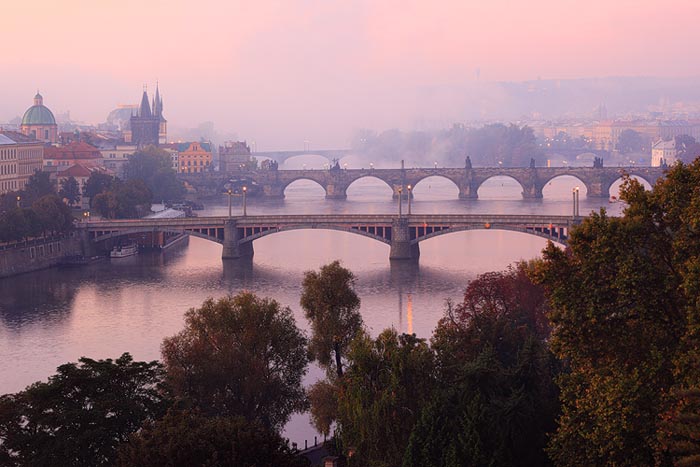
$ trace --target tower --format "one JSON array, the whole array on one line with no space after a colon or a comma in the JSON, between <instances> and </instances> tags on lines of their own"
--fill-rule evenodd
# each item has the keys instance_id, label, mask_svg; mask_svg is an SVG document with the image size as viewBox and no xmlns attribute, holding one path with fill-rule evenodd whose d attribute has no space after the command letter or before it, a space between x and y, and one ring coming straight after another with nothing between
<instances>
[{"instance_id":1,"label":"tower","mask_svg":"<svg viewBox=\"0 0 700 467\"><path fill-rule=\"evenodd\" d=\"M140 106L136 115L132 115L130 120L131 134L131 141L139 147L150 145L158 146L160 142L165 142L167 127L167 123L162 114L162 101L157 85L155 97L150 106L147 90L144 88Z\"/></svg>"}]
</instances>

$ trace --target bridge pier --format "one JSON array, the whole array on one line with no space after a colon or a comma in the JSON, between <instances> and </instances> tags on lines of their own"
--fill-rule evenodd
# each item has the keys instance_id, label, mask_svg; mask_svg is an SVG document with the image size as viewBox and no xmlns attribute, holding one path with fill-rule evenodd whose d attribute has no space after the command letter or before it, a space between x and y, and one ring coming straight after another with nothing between
<instances>
[{"instance_id":1,"label":"bridge pier","mask_svg":"<svg viewBox=\"0 0 700 467\"><path fill-rule=\"evenodd\" d=\"M325 189L326 193L326 199L346 199L347 197L346 190L347 186L339 185L331 183L326 185Z\"/></svg>"},{"instance_id":2,"label":"bridge pier","mask_svg":"<svg viewBox=\"0 0 700 467\"><path fill-rule=\"evenodd\" d=\"M404 217L400 218L392 219L392 232L390 248L390 260L417 260L420 255L420 251L418 243L412 244L409 229L408 218Z\"/></svg>"},{"instance_id":3,"label":"bridge pier","mask_svg":"<svg viewBox=\"0 0 700 467\"><path fill-rule=\"evenodd\" d=\"M241 243L238 233L238 231L235 220L227 220L224 225L224 234L222 255L222 259L234 259L252 257L254 253L252 242Z\"/></svg>"},{"instance_id":4,"label":"bridge pier","mask_svg":"<svg viewBox=\"0 0 700 467\"><path fill-rule=\"evenodd\" d=\"M543 199L543 192L542 194L543 187L535 183L528 185L523 187L522 195L523 199Z\"/></svg>"},{"instance_id":5,"label":"bridge pier","mask_svg":"<svg viewBox=\"0 0 700 467\"><path fill-rule=\"evenodd\" d=\"M284 187L279 184L264 184L263 187L263 193L265 198L280 199L284 199Z\"/></svg>"},{"instance_id":6,"label":"bridge pier","mask_svg":"<svg viewBox=\"0 0 700 467\"><path fill-rule=\"evenodd\" d=\"M467 184L459 187L459 199L478 199L478 186L474 188L471 184Z\"/></svg>"}]
</instances>

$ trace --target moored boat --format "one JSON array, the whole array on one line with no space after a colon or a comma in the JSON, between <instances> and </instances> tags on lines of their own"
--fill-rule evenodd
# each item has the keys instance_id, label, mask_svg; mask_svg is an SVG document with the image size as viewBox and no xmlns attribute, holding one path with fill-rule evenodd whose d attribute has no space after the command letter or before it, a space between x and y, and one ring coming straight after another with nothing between
<instances>
[{"instance_id":1,"label":"moored boat","mask_svg":"<svg viewBox=\"0 0 700 467\"><path fill-rule=\"evenodd\" d=\"M110 253L110 258L121 258L136 255L138 252L138 245L135 243L127 245L119 245L114 247Z\"/></svg>"}]
</instances>

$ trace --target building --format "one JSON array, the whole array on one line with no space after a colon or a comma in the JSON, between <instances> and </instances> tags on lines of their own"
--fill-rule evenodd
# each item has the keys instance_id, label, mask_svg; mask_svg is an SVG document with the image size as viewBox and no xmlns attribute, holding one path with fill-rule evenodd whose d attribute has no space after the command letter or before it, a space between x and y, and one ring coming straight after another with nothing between
<instances>
[{"instance_id":1,"label":"building","mask_svg":"<svg viewBox=\"0 0 700 467\"><path fill-rule=\"evenodd\" d=\"M251 161L251 152L250 148L245 141L229 141L224 143L224 146L219 146L219 167L221 172L228 173L242 169L249 166L248 165Z\"/></svg>"},{"instance_id":2,"label":"building","mask_svg":"<svg viewBox=\"0 0 700 467\"><path fill-rule=\"evenodd\" d=\"M60 189L64 181L72 177L76 180L81 194L78 199L77 204L80 208L85 209L89 208L90 204L89 197L83 196L84 189L87 181L93 173L103 173L107 175L114 175L111 171L99 166L85 166L81 164L75 164L64 170L61 170L56 173L56 185L58 189Z\"/></svg>"},{"instance_id":3,"label":"building","mask_svg":"<svg viewBox=\"0 0 700 467\"><path fill-rule=\"evenodd\" d=\"M37 92L34 98L34 105L26 110L22 119L20 129L21 133L43 142L52 144L56 143L57 139L58 128L52 111L43 105L43 97Z\"/></svg>"},{"instance_id":4,"label":"building","mask_svg":"<svg viewBox=\"0 0 700 467\"><path fill-rule=\"evenodd\" d=\"M212 170L212 151L210 142L188 142L184 143L173 143L162 146L164 149L177 151L178 173L187 173L185 174L208 172Z\"/></svg>"},{"instance_id":5,"label":"building","mask_svg":"<svg viewBox=\"0 0 700 467\"><path fill-rule=\"evenodd\" d=\"M174 172L177 173L179 172L179 156L178 149L172 147L166 146L162 147L160 147L164 150L169 154L171 162L171 167Z\"/></svg>"},{"instance_id":6,"label":"building","mask_svg":"<svg viewBox=\"0 0 700 467\"><path fill-rule=\"evenodd\" d=\"M26 185L30 177L37 171L42 170L42 164L44 148L44 143L21 133L6 131L0 131L0 194L23 189Z\"/></svg>"},{"instance_id":7,"label":"building","mask_svg":"<svg viewBox=\"0 0 700 467\"><path fill-rule=\"evenodd\" d=\"M102 156L102 165L107 169L117 175L118 177L123 178L126 164L134 153L138 150L135 145L115 145L113 148L99 149Z\"/></svg>"},{"instance_id":8,"label":"building","mask_svg":"<svg viewBox=\"0 0 700 467\"><path fill-rule=\"evenodd\" d=\"M156 93L151 106L149 102L147 91L144 90L140 106L136 115L132 115L129 122L129 130L125 135L125 141L133 143L138 147L153 145L157 146L165 142L167 137L167 122L163 116L163 102L157 85Z\"/></svg>"},{"instance_id":9,"label":"building","mask_svg":"<svg viewBox=\"0 0 700 467\"><path fill-rule=\"evenodd\" d=\"M652 152L651 167L658 167L667 165L671 165L677 161L677 153L675 145L675 139L669 140L659 140L652 145Z\"/></svg>"},{"instance_id":10,"label":"building","mask_svg":"<svg viewBox=\"0 0 700 467\"><path fill-rule=\"evenodd\" d=\"M87 143L80 141L74 142L58 147L46 147L44 151L44 158L43 171L58 172L78 164L87 167L103 166L103 158L99 149Z\"/></svg>"}]
</instances>

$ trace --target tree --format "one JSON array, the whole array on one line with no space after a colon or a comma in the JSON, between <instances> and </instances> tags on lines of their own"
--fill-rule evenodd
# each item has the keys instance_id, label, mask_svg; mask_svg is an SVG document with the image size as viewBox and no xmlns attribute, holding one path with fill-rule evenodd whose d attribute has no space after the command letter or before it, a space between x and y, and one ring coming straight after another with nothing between
<instances>
[{"instance_id":1,"label":"tree","mask_svg":"<svg viewBox=\"0 0 700 467\"><path fill-rule=\"evenodd\" d=\"M140 211L144 210L146 205L150 206L152 198L151 193L142 180L131 180L124 182L118 179L114 179L111 184L108 190L98 194L92 199L92 205L104 218L131 218L138 217Z\"/></svg>"},{"instance_id":2,"label":"tree","mask_svg":"<svg viewBox=\"0 0 700 467\"><path fill-rule=\"evenodd\" d=\"M129 443L121 446L118 466L126 467L145 467L158 466L185 467L193 466L240 467L254 466L259 467L302 467L310 465L305 459L294 454L280 435L256 422L250 422L241 417L235 418L215 416L207 417L195 411L180 411L172 410L161 420L148 423L142 430L131 436Z\"/></svg>"},{"instance_id":3,"label":"tree","mask_svg":"<svg viewBox=\"0 0 700 467\"><path fill-rule=\"evenodd\" d=\"M302 286L301 305L305 312L306 318L310 321L312 329L312 336L309 348L311 355L328 371L335 370L340 379L343 375L343 357L351 341L362 330L362 319L359 312L360 300L354 290L354 276L352 272L341 266L339 260L321 267L320 271L305 271Z\"/></svg>"},{"instance_id":4,"label":"tree","mask_svg":"<svg viewBox=\"0 0 700 467\"><path fill-rule=\"evenodd\" d=\"M127 180L142 180L151 192L155 200L180 200L186 191L182 182L177 179L176 174L172 167L170 156L167 152L154 146L150 146L136 152L132 155L125 167L125 176Z\"/></svg>"},{"instance_id":5,"label":"tree","mask_svg":"<svg viewBox=\"0 0 700 467\"><path fill-rule=\"evenodd\" d=\"M93 172L88 179L83 190L83 195L90 198L92 206L92 200L99 194L108 190L112 184L114 177L100 172Z\"/></svg>"},{"instance_id":6,"label":"tree","mask_svg":"<svg viewBox=\"0 0 700 467\"><path fill-rule=\"evenodd\" d=\"M35 213L41 229L44 234L48 231L54 234L61 233L65 233L69 231L73 228L73 218L69 208L56 194L51 194L42 197L33 203L32 209Z\"/></svg>"},{"instance_id":7,"label":"tree","mask_svg":"<svg viewBox=\"0 0 700 467\"><path fill-rule=\"evenodd\" d=\"M104 466L113 465L119 444L126 441L129 434L137 431L144 421L156 419L163 415L168 404L167 394L161 386L163 375L162 366L157 362L134 362L130 354L126 353L117 359L95 360L82 357L78 362L61 365L47 383L37 382L21 392L0 397L0 464L11 466Z\"/></svg>"},{"instance_id":8,"label":"tree","mask_svg":"<svg viewBox=\"0 0 700 467\"><path fill-rule=\"evenodd\" d=\"M198 309L191 309L185 314L186 328L176 335L165 339L162 345L162 352L169 380L176 394L209 415L242 416L251 421L256 420L273 429L280 429L292 414L306 409L305 394L301 383L308 363L306 348L307 340L297 327L290 309L282 307L274 300L260 298L249 292L242 292L235 296L229 296L216 301L209 299Z\"/></svg>"},{"instance_id":9,"label":"tree","mask_svg":"<svg viewBox=\"0 0 700 467\"><path fill-rule=\"evenodd\" d=\"M80 188L76 179L72 176L68 178L61 181L61 186L59 192L60 197L66 200L69 205L73 205L77 203L80 198Z\"/></svg>"},{"instance_id":10,"label":"tree","mask_svg":"<svg viewBox=\"0 0 700 467\"><path fill-rule=\"evenodd\" d=\"M551 442L550 452L557 465L636 465L669 464L668 453L658 439L662 417L677 394L700 385L698 349L700 331L694 323L699 323L700 243L696 231L700 221L700 206L697 202L697 188L700 183L700 160L689 166L677 164L647 193L637 181L627 178L621 191L621 199L629 204L622 218L609 218L603 210L585 220L570 236L568 250L564 252L550 245L545 251L539 281L546 286L552 305L550 316L553 325L552 348L569 366L559 379L563 409L558 430Z\"/></svg>"},{"instance_id":11,"label":"tree","mask_svg":"<svg viewBox=\"0 0 700 467\"><path fill-rule=\"evenodd\" d=\"M468 285L463 302L455 307L449 305L434 334L432 344L437 360L437 385L431 403L426 405L412 433L404 459L404 467L479 465L506 465L521 466L550 464L544 449L548 434L554 430L558 404L554 379L557 374L556 361L546 345L549 329L546 322L547 304L542 286L534 285L530 279L535 263L521 263L505 271L482 274Z\"/></svg>"},{"instance_id":12,"label":"tree","mask_svg":"<svg viewBox=\"0 0 700 467\"><path fill-rule=\"evenodd\" d=\"M637 131L630 129L624 129L619 136L615 148L623 154L626 154L636 152L644 152L648 143L643 136Z\"/></svg>"},{"instance_id":13,"label":"tree","mask_svg":"<svg viewBox=\"0 0 700 467\"><path fill-rule=\"evenodd\" d=\"M399 466L411 432L423 406L430 397L434 382L433 373L433 355L425 340L406 334L398 335L394 329L386 329L374 340L365 334L359 335L352 343L348 358L350 363L345 377L339 382L341 396L338 401L338 423L344 445L356 447L356 452L353 456L353 465L370 465L380 467Z\"/></svg>"},{"instance_id":14,"label":"tree","mask_svg":"<svg viewBox=\"0 0 700 467\"><path fill-rule=\"evenodd\" d=\"M24 189L24 196L22 196L21 202L24 206L25 203L30 205L35 201L44 196L56 193L53 185L50 179L50 173L37 170L29 178L27 184Z\"/></svg>"}]
</instances>

